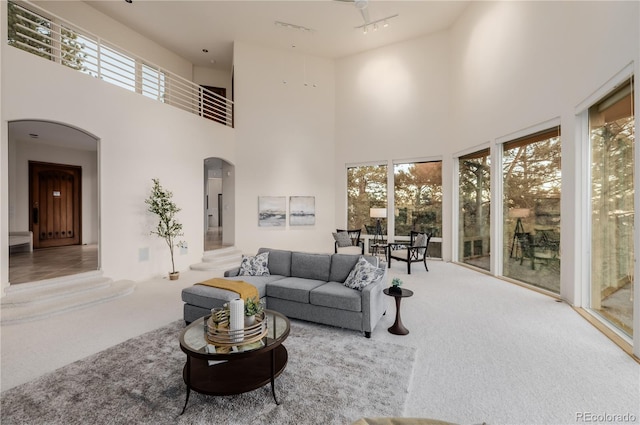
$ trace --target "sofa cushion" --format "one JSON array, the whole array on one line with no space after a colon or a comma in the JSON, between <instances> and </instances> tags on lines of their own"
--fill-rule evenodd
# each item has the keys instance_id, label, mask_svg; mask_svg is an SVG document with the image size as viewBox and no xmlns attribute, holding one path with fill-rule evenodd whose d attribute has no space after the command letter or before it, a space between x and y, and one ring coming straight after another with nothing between
<instances>
[{"instance_id":1,"label":"sofa cushion","mask_svg":"<svg viewBox=\"0 0 640 425\"><path fill-rule=\"evenodd\" d=\"M341 282L329 282L312 290L310 294L310 303L316 305L345 310L360 312L362 309L361 296L361 292L356 290L345 287Z\"/></svg>"},{"instance_id":2,"label":"sofa cushion","mask_svg":"<svg viewBox=\"0 0 640 425\"><path fill-rule=\"evenodd\" d=\"M259 276L270 275L270 271L268 267L269 252L264 252L252 257L243 255L242 260L240 266L239 276Z\"/></svg>"},{"instance_id":3,"label":"sofa cushion","mask_svg":"<svg viewBox=\"0 0 640 425\"><path fill-rule=\"evenodd\" d=\"M291 276L327 282L329 278L331 262L331 254L313 254L309 253L293 252L291 259Z\"/></svg>"},{"instance_id":4,"label":"sofa cushion","mask_svg":"<svg viewBox=\"0 0 640 425\"><path fill-rule=\"evenodd\" d=\"M360 252L355 255L351 255L339 253L332 255L330 275L328 280L336 282L344 282L358 261L360 256ZM364 258L374 266L378 266L378 259L373 256L365 256Z\"/></svg>"},{"instance_id":5,"label":"sofa cushion","mask_svg":"<svg viewBox=\"0 0 640 425\"><path fill-rule=\"evenodd\" d=\"M291 276L291 268L292 252L290 251L279 250L267 248L261 248L258 250L258 254L269 252L269 258L268 265L270 273L276 275Z\"/></svg>"},{"instance_id":6,"label":"sofa cushion","mask_svg":"<svg viewBox=\"0 0 640 425\"><path fill-rule=\"evenodd\" d=\"M344 285L349 288L356 289L360 291L365 287L381 278L384 274L385 270L377 267L368 262L362 255L344 282Z\"/></svg>"},{"instance_id":7,"label":"sofa cushion","mask_svg":"<svg viewBox=\"0 0 640 425\"><path fill-rule=\"evenodd\" d=\"M293 301L308 304L310 301L310 291L326 283L326 281L294 277L288 277L269 283L266 288L266 295L270 297Z\"/></svg>"}]
</instances>

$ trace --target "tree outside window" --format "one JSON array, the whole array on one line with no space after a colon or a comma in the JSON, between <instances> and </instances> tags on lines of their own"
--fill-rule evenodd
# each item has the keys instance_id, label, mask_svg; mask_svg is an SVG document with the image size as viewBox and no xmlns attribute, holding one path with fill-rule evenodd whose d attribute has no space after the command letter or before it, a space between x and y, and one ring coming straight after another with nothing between
<instances>
[{"instance_id":1,"label":"tree outside window","mask_svg":"<svg viewBox=\"0 0 640 425\"><path fill-rule=\"evenodd\" d=\"M370 217L370 208L387 208L387 165L366 165L347 168L347 224L349 229L361 229L364 234L375 234L375 219ZM382 223L383 233L386 234L386 224Z\"/></svg>"},{"instance_id":2,"label":"tree outside window","mask_svg":"<svg viewBox=\"0 0 640 425\"><path fill-rule=\"evenodd\" d=\"M591 253L591 294L590 307L599 313L611 323L629 336L633 336L633 312L634 258L634 218L635 214L634 201L634 125L633 84L629 81L589 109L589 118L591 149L591 230L592 234Z\"/></svg>"},{"instance_id":3,"label":"tree outside window","mask_svg":"<svg viewBox=\"0 0 640 425\"><path fill-rule=\"evenodd\" d=\"M504 211L503 234L504 240L503 275L556 293L560 292L560 217L561 157L560 128L554 128L506 143L503 147L503 169Z\"/></svg>"},{"instance_id":4,"label":"tree outside window","mask_svg":"<svg viewBox=\"0 0 640 425\"><path fill-rule=\"evenodd\" d=\"M459 237L458 244L459 248L458 259L463 262L490 271L490 207L491 203L490 194L490 163L489 148L472 154L460 157L458 161L459 167L459 192L458 196L459 212Z\"/></svg>"},{"instance_id":5,"label":"tree outside window","mask_svg":"<svg viewBox=\"0 0 640 425\"><path fill-rule=\"evenodd\" d=\"M395 236L408 236L411 231L430 233L437 237L441 236L442 232L442 161L422 162L394 164L394 191L395 203L394 207L395 223Z\"/></svg>"}]
</instances>

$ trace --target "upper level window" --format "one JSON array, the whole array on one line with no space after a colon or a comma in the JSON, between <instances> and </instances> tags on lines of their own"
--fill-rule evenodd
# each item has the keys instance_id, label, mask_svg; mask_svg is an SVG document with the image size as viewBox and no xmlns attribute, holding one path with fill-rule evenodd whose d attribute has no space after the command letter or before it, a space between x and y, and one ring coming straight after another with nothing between
<instances>
[{"instance_id":1,"label":"upper level window","mask_svg":"<svg viewBox=\"0 0 640 425\"><path fill-rule=\"evenodd\" d=\"M55 56L53 47L52 26L52 22L47 18L31 11L12 2L7 2L8 22L8 44L49 60L54 60Z\"/></svg>"},{"instance_id":2,"label":"upper level window","mask_svg":"<svg viewBox=\"0 0 640 425\"><path fill-rule=\"evenodd\" d=\"M503 232L504 240L503 275L556 293L560 293L560 222L561 157L560 128L548 130L503 144L503 164L504 215Z\"/></svg>"},{"instance_id":3,"label":"upper level window","mask_svg":"<svg viewBox=\"0 0 640 425\"><path fill-rule=\"evenodd\" d=\"M165 102L165 74L145 64L142 64L141 92L143 95L162 102Z\"/></svg>"}]
</instances>

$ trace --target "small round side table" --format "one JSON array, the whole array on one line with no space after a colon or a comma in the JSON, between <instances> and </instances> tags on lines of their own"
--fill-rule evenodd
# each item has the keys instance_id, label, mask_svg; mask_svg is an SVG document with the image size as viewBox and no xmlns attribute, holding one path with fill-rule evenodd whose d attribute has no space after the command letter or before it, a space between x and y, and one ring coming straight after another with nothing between
<instances>
[{"instance_id":1,"label":"small round side table","mask_svg":"<svg viewBox=\"0 0 640 425\"><path fill-rule=\"evenodd\" d=\"M396 315L394 324L387 330L391 333L398 335L405 335L409 333L409 331L403 324L401 318L400 311L401 303L401 299L406 297L410 297L413 295L413 291L406 289L398 287L399 291L395 290L390 290L390 288L385 288L383 291L386 295L395 297L396 309Z\"/></svg>"}]
</instances>

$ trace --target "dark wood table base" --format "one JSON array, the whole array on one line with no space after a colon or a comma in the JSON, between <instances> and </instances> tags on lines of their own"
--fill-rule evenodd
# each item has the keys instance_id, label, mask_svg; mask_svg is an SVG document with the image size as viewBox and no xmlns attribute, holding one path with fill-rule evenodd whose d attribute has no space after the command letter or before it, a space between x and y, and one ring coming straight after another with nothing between
<instances>
[{"instance_id":1,"label":"dark wood table base","mask_svg":"<svg viewBox=\"0 0 640 425\"><path fill-rule=\"evenodd\" d=\"M393 334L400 335L405 335L409 334L409 330L404 326L401 319L400 310L400 306L402 297L395 297L396 311L396 315L394 324L388 328L388 331Z\"/></svg>"},{"instance_id":2,"label":"dark wood table base","mask_svg":"<svg viewBox=\"0 0 640 425\"><path fill-rule=\"evenodd\" d=\"M403 325L400 312L401 310L401 302L402 298L410 297L413 295L413 291L402 288L385 288L383 291L384 294L394 297L396 306L396 312L395 321L393 325L388 328L388 332L398 335L407 335L410 331Z\"/></svg>"},{"instance_id":3,"label":"dark wood table base","mask_svg":"<svg viewBox=\"0 0 640 425\"><path fill-rule=\"evenodd\" d=\"M274 379L282 373L288 363L288 354L286 349L282 344L274 349L254 356L230 360L209 367L207 360L187 356L187 361L183 370L183 377L187 387L186 401L181 414L185 411L191 390L208 395L232 395L244 393L254 390L270 383L275 403L280 405L275 393Z\"/></svg>"}]
</instances>

